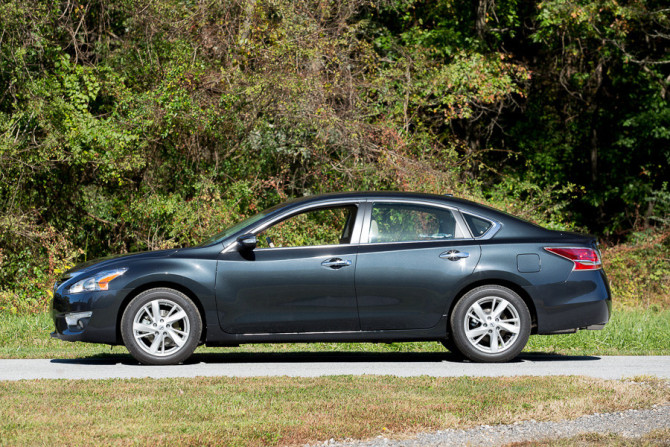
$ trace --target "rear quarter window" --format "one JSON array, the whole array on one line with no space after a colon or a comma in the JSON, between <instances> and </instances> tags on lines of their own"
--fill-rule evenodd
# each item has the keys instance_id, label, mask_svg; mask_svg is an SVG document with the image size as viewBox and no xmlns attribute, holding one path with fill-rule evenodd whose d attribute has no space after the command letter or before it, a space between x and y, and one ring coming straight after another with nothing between
<instances>
[{"instance_id":1,"label":"rear quarter window","mask_svg":"<svg viewBox=\"0 0 670 447\"><path fill-rule=\"evenodd\" d=\"M479 237L483 235L492 227L493 223L485 219L474 216L469 214L463 213L463 216L471 231L474 237Z\"/></svg>"}]
</instances>

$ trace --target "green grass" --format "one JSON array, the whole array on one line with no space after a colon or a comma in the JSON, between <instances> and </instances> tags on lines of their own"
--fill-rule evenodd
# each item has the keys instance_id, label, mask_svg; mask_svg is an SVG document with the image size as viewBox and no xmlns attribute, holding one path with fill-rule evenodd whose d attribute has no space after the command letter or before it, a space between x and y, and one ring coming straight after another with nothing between
<instances>
[{"instance_id":1,"label":"green grass","mask_svg":"<svg viewBox=\"0 0 670 447\"><path fill-rule=\"evenodd\" d=\"M670 310L657 311L649 308L649 310L625 310L615 311L609 324L601 331L581 331L575 334L547 336L531 336L525 352L538 352L571 355L670 355ZM18 316L0 313L0 358L72 358L102 355L127 355L125 348L83 343L70 343L50 338L49 334L53 329L53 324L47 313L27 316ZM238 348L212 348L200 347L195 353L213 353L298 352L446 352L440 343L433 342L383 344L351 343L279 344L275 345L266 344L244 345Z\"/></svg>"},{"instance_id":2,"label":"green grass","mask_svg":"<svg viewBox=\"0 0 670 447\"><path fill-rule=\"evenodd\" d=\"M598 411L608 412L631 408L644 408L668 402L670 391L663 381L626 382L574 377L460 378L337 376L318 378L219 378L103 380L51 380L0 382L0 445L110 445L230 445L247 446L270 445L297 445L334 438L369 438L381 435L393 437L421 431L452 428L466 428L482 424L507 424L528 419L553 420L572 418Z\"/></svg>"},{"instance_id":3,"label":"green grass","mask_svg":"<svg viewBox=\"0 0 670 447\"><path fill-rule=\"evenodd\" d=\"M557 353L569 355L670 355L670 310L649 310L622 310L614 312L611 320L602 331L579 331L575 334L544 336L532 336L525 351L533 351Z\"/></svg>"}]
</instances>

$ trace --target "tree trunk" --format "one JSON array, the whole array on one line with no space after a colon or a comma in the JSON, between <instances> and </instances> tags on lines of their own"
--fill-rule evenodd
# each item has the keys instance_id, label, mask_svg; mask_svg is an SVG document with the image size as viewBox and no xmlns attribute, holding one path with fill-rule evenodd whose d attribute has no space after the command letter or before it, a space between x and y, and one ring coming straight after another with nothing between
<instances>
[{"instance_id":1,"label":"tree trunk","mask_svg":"<svg viewBox=\"0 0 670 447\"><path fill-rule=\"evenodd\" d=\"M246 41L248 37L250 31L251 25L253 19L253 15L257 0L246 0L246 4L244 9L244 20L241 26L239 34L238 43L242 43Z\"/></svg>"},{"instance_id":2,"label":"tree trunk","mask_svg":"<svg viewBox=\"0 0 670 447\"><path fill-rule=\"evenodd\" d=\"M598 176L598 144L597 131L594 125L592 130L591 145L590 157L591 173L591 179L593 184L595 184Z\"/></svg>"},{"instance_id":3,"label":"tree trunk","mask_svg":"<svg viewBox=\"0 0 670 447\"><path fill-rule=\"evenodd\" d=\"M488 10L494 5L492 0L489 5L489 0L478 0L476 8L476 18L475 25L477 34L480 39L483 39L486 31L487 23L486 25L487 14Z\"/></svg>"}]
</instances>

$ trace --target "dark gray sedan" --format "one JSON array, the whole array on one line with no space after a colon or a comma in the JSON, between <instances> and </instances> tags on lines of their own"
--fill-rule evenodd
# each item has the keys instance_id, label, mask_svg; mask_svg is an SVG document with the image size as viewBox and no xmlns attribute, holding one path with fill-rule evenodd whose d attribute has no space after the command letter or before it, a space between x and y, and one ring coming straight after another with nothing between
<instances>
[{"instance_id":1,"label":"dark gray sedan","mask_svg":"<svg viewBox=\"0 0 670 447\"><path fill-rule=\"evenodd\" d=\"M505 362L520 354L531 334L571 333L579 329L600 329L610 320L611 296L594 238L544 229L504 213L465 200L439 195L367 192L311 196L280 204L248 219L194 247L134 254L83 263L70 270L54 285L53 314L56 330L52 335L63 340L125 345L136 359L146 364L173 364L186 360L198 345L237 346L244 343L291 342L346 342L441 341L448 349L477 362Z\"/></svg>"}]
</instances>

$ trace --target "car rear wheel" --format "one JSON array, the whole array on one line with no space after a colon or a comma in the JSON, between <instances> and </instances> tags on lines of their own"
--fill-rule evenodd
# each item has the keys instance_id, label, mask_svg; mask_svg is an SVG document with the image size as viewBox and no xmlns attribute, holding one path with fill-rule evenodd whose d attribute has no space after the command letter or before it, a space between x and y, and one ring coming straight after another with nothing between
<instances>
[{"instance_id":1,"label":"car rear wheel","mask_svg":"<svg viewBox=\"0 0 670 447\"><path fill-rule=\"evenodd\" d=\"M522 298L512 290L502 286L494 285L489 285L475 288L464 295L457 303L450 318L451 330L454 345L464 356L473 361L480 362L504 362L515 358L524 348L530 335L531 321L529 310Z\"/></svg>"},{"instance_id":2,"label":"car rear wheel","mask_svg":"<svg viewBox=\"0 0 670 447\"><path fill-rule=\"evenodd\" d=\"M176 290L168 288L154 288L141 293L133 299L125 309L121 322L121 333L125 345L133 357L143 364L160 365L174 364L182 362L192 355L198 344L202 330L202 323L200 315L196 306L187 296Z\"/></svg>"}]
</instances>

